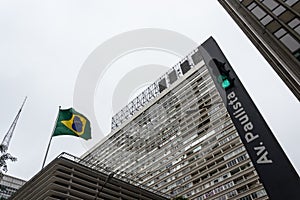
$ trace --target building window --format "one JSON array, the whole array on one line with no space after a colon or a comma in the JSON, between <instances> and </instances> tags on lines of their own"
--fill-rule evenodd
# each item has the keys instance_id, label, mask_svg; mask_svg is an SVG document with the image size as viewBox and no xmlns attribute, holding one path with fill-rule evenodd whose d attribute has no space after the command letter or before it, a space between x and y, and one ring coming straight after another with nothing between
<instances>
[{"instance_id":1,"label":"building window","mask_svg":"<svg viewBox=\"0 0 300 200\"><path fill-rule=\"evenodd\" d=\"M299 35L300 33L300 26L298 26L294 29Z\"/></svg>"},{"instance_id":2,"label":"building window","mask_svg":"<svg viewBox=\"0 0 300 200\"><path fill-rule=\"evenodd\" d=\"M251 12L259 19L263 18L266 14L267 13L258 6L256 6Z\"/></svg>"},{"instance_id":3,"label":"building window","mask_svg":"<svg viewBox=\"0 0 300 200\"><path fill-rule=\"evenodd\" d=\"M292 28L293 28L300 24L300 20L297 18L295 18L290 22L287 24Z\"/></svg>"},{"instance_id":4,"label":"building window","mask_svg":"<svg viewBox=\"0 0 300 200\"><path fill-rule=\"evenodd\" d=\"M239 199L240 200L251 200L251 196L249 195L246 196Z\"/></svg>"},{"instance_id":5,"label":"building window","mask_svg":"<svg viewBox=\"0 0 300 200\"><path fill-rule=\"evenodd\" d=\"M270 30L271 33L273 33L279 29L280 27L281 29L281 25L276 21L274 20L265 27L269 30Z\"/></svg>"},{"instance_id":6,"label":"building window","mask_svg":"<svg viewBox=\"0 0 300 200\"><path fill-rule=\"evenodd\" d=\"M274 19L269 15L266 16L261 20L261 23L264 25L266 25Z\"/></svg>"},{"instance_id":7,"label":"building window","mask_svg":"<svg viewBox=\"0 0 300 200\"><path fill-rule=\"evenodd\" d=\"M280 6L276 8L273 12L276 16L278 16L286 10L283 6L280 5Z\"/></svg>"},{"instance_id":8,"label":"building window","mask_svg":"<svg viewBox=\"0 0 300 200\"><path fill-rule=\"evenodd\" d=\"M273 0L264 0L262 3L271 10L272 10L279 5L278 3Z\"/></svg>"},{"instance_id":9,"label":"building window","mask_svg":"<svg viewBox=\"0 0 300 200\"><path fill-rule=\"evenodd\" d=\"M274 35L278 38L282 37L283 35L287 33L287 31L285 29L281 28L279 30L274 33Z\"/></svg>"},{"instance_id":10,"label":"building window","mask_svg":"<svg viewBox=\"0 0 300 200\"><path fill-rule=\"evenodd\" d=\"M254 2L247 7L249 11L250 10L251 10L256 6L258 5Z\"/></svg>"},{"instance_id":11,"label":"building window","mask_svg":"<svg viewBox=\"0 0 300 200\"><path fill-rule=\"evenodd\" d=\"M279 16L280 19L285 23L286 23L292 20L295 16L293 13L287 10L288 11L286 11Z\"/></svg>"},{"instance_id":12,"label":"building window","mask_svg":"<svg viewBox=\"0 0 300 200\"><path fill-rule=\"evenodd\" d=\"M248 6L252 1L253 3L253 0L243 0L242 3L244 6Z\"/></svg>"},{"instance_id":13,"label":"building window","mask_svg":"<svg viewBox=\"0 0 300 200\"><path fill-rule=\"evenodd\" d=\"M289 50L293 52L300 48L300 44L289 34L287 34L280 39L280 40Z\"/></svg>"},{"instance_id":14,"label":"building window","mask_svg":"<svg viewBox=\"0 0 300 200\"><path fill-rule=\"evenodd\" d=\"M267 195L266 191L265 190L261 190L256 192L257 196L258 197L262 197Z\"/></svg>"},{"instance_id":15,"label":"building window","mask_svg":"<svg viewBox=\"0 0 300 200\"><path fill-rule=\"evenodd\" d=\"M291 7L295 10L293 11L296 11L299 16L300 10L300 1L298 0L297 3L296 3Z\"/></svg>"},{"instance_id":16,"label":"building window","mask_svg":"<svg viewBox=\"0 0 300 200\"><path fill-rule=\"evenodd\" d=\"M298 0L287 0L285 3L290 6L294 5Z\"/></svg>"},{"instance_id":17,"label":"building window","mask_svg":"<svg viewBox=\"0 0 300 200\"><path fill-rule=\"evenodd\" d=\"M299 62L300 60L300 49L298 49L298 50L293 53L293 54Z\"/></svg>"}]
</instances>

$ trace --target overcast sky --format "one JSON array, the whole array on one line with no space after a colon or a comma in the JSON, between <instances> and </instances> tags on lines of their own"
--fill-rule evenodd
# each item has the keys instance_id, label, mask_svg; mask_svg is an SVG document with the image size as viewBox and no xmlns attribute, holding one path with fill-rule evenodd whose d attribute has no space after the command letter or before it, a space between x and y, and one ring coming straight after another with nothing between
<instances>
[{"instance_id":1,"label":"overcast sky","mask_svg":"<svg viewBox=\"0 0 300 200\"><path fill-rule=\"evenodd\" d=\"M59 106L66 108L73 106L73 96L76 79L82 66L92 52L100 45L114 36L132 30L146 28L154 28L171 30L184 35L200 44L210 36L215 38L251 96L296 169L300 171L299 142L300 106L297 100L288 89L216 0L192 0L188 1L170 0L158 1L124 0L94 0L60 0L42 1L0 0L0 86L1 96L0 135L2 139L10 126L25 96L29 97L21 115L9 147L9 152L18 158L17 162L8 164L8 174L27 180L37 173L41 168L48 142L52 131ZM64 151L79 156L86 152L89 147L81 138L67 136L53 138L47 163ZM95 106L97 115L104 132L108 133L112 112L100 108L112 106L100 104L97 98L105 98L107 102L111 102L112 98L107 90L115 90L109 86L109 79L118 82L122 77L111 77L113 73L105 77L108 81L102 81L95 96ZM128 65L128 70L132 66L142 65L141 61L135 58L144 56L148 65L150 56L156 59L152 63L170 67L179 61L178 57L148 51L128 58L114 65L115 71L123 65Z\"/></svg>"}]
</instances>

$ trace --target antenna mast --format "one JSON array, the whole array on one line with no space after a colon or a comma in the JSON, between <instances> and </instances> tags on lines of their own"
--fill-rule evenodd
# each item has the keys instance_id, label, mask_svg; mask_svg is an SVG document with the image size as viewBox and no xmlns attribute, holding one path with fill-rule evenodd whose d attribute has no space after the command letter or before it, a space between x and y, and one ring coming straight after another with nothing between
<instances>
[{"instance_id":1,"label":"antenna mast","mask_svg":"<svg viewBox=\"0 0 300 200\"><path fill-rule=\"evenodd\" d=\"M27 96L26 96L23 102L21 107L18 112L14 120L5 136L0 146L2 149L2 153L5 153L7 150L11 139L15 128L21 112L24 105L27 99Z\"/></svg>"}]
</instances>

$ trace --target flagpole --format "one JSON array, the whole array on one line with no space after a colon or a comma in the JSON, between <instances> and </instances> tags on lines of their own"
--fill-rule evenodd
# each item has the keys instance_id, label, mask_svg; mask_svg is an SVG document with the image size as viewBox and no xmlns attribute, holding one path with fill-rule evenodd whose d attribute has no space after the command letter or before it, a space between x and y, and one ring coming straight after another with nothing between
<instances>
[{"instance_id":1,"label":"flagpole","mask_svg":"<svg viewBox=\"0 0 300 200\"><path fill-rule=\"evenodd\" d=\"M43 170L46 160L49 150L50 146L53 136L54 131L56 127L59 115L59 113L61 106L59 106L59 108L57 116L54 127L53 128L50 139L48 145L45 156L43 162L42 168Z\"/></svg>"}]
</instances>

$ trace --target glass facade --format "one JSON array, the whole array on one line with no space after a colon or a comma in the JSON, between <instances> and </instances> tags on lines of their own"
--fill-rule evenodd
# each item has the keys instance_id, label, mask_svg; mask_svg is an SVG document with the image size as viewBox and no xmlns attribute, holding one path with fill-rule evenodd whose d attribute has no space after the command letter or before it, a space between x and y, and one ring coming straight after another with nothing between
<instances>
[{"instance_id":1,"label":"glass facade","mask_svg":"<svg viewBox=\"0 0 300 200\"><path fill-rule=\"evenodd\" d=\"M300 0L283 0L279 1L273 0L219 0L219 1L236 22L258 49L266 59L267 59L274 69L295 95L300 101L300 22Z\"/></svg>"},{"instance_id":2,"label":"glass facade","mask_svg":"<svg viewBox=\"0 0 300 200\"><path fill-rule=\"evenodd\" d=\"M181 196L194 200L215 199L221 200L230 199L269 199L245 148L215 86L207 67L197 48L196 50L157 81L157 88L162 79L166 83L164 90L159 90L155 98L147 103L134 114L115 127L111 133L95 147L82 157L88 161L139 182L174 197Z\"/></svg>"},{"instance_id":3,"label":"glass facade","mask_svg":"<svg viewBox=\"0 0 300 200\"><path fill-rule=\"evenodd\" d=\"M239 0L242 4L246 6L251 13L253 15L265 26L273 33L298 60L300 60L298 53L296 56L296 52L299 52L300 47L299 38L299 18L296 13L292 13L291 9L295 8L300 7L300 2L295 1L289 1L277 2L274 0L260 0L256 2L255 1ZM274 27L272 25L268 26L268 25L273 23L279 24ZM293 27L287 25L292 21ZM277 33L280 32L280 35ZM299 16L299 9L298 14Z\"/></svg>"}]
</instances>

